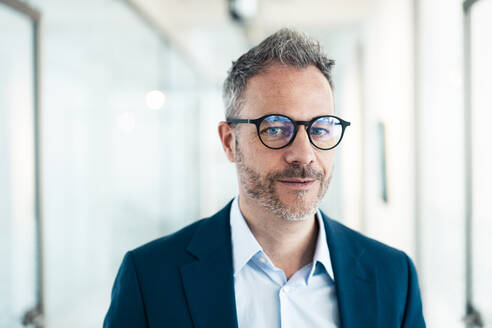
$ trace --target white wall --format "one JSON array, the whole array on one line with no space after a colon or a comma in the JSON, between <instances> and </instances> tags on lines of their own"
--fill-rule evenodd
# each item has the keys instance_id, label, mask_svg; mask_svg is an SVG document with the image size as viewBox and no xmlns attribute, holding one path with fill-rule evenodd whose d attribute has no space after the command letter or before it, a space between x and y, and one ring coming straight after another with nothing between
<instances>
[{"instance_id":1,"label":"white wall","mask_svg":"<svg viewBox=\"0 0 492 328\"><path fill-rule=\"evenodd\" d=\"M364 27L362 35L363 45L363 102L364 120L359 124L363 124L364 138L364 183L364 223L365 231L368 235L407 252L410 256L415 257L414 192L415 188L414 175L414 155L413 132L414 105L413 72L413 27L412 2L408 0L382 0L377 2L369 19ZM381 195L382 182L380 142L378 136L378 122L383 122L386 127L386 156L388 201L384 202Z\"/></svg>"},{"instance_id":2,"label":"white wall","mask_svg":"<svg viewBox=\"0 0 492 328\"><path fill-rule=\"evenodd\" d=\"M431 327L463 327L465 279L464 244L464 207L463 96L463 67L462 16L461 1L436 0L420 1L418 46L419 50L418 94L420 99L418 104L421 114L419 125L423 141L419 146L421 150L422 185L419 191L422 201L421 224L421 279L427 323Z\"/></svg>"}]
</instances>

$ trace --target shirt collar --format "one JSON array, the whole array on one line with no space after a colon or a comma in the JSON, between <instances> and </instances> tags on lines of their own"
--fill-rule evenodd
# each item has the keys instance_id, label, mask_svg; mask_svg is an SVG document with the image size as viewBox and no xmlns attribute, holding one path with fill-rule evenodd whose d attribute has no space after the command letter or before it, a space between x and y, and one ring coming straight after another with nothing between
<instances>
[{"instance_id":1,"label":"shirt collar","mask_svg":"<svg viewBox=\"0 0 492 328\"><path fill-rule=\"evenodd\" d=\"M319 228L316 246L315 251L313 258L313 265L311 271L309 275L308 280L311 278L314 273L316 266L318 262L322 264L325 268L331 279L334 281L334 275L330 257L330 254L326 237L326 233L323 219L319 208L316 213L316 217L318 221Z\"/></svg>"},{"instance_id":2,"label":"shirt collar","mask_svg":"<svg viewBox=\"0 0 492 328\"><path fill-rule=\"evenodd\" d=\"M233 255L234 275L235 275L248 263L251 258L259 252L263 252L262 248L254 236L247 224L240 210L239 206L238 197L236 197L231 205L230 220ZM313 264L308 279L314 274L317 262L322 263L333 282L334 280L334 276L332 268L324 224L320 211L317 209L316 217L319 224L319 230L315 252L313 258Z\"/></svg>"},{"instance_id":3,"label":"shirt collar","mask_svg":"<svg viewBox=\"0 0 492 328\"><path fill-rule=\"evenodd\" d=\"M262 250L261 246L255 238L247 224L240 210L239 206L238 197L236 197L231 206L230 218L233 255L234 275L236 275L247 263L255 254Z\"/></svg>"}]
</instances>

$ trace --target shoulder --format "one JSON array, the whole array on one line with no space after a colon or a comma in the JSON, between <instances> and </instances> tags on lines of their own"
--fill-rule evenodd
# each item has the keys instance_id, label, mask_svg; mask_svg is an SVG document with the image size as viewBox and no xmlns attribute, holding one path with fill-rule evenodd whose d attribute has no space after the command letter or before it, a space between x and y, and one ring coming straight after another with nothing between
<instances>
[{"instance_id":1,"label":"shoulder","mask_svg":"<svg viewBox=\"0 0 492 328\"><path fill-rule=\"evenodd\" d=\"M328 227L331 233L331 237L337 240L342 244L344 248L350 250L355 257L362 259L369 259L375 266L384 267L389 271L393 271L394 270L407 272L409 266L414 266L407 254L403 251L376 240L350 228L341 223L329 218L325 216L325 223Z\"/></svg>"},{"instance_id":2,"label":"shoulder","mask_svg":"<svg viewBox=\"0 0 492 328\"><path fill-rule=\"evenodd\" d=\"M400 300L405 299L410 287L417 286L417 275L414 264L406 253L398 249L366 236L334 220L325 217L325 223L328 227L327 232L329 240L329 246L330 252L334 252L335 257L339 262L356 263L356 267L350 269L359 270L367 278L372 277L381 282L386 294L395 296L394 300ZM349 258L355 261L346 260Z\"/></svg>"},{"instance_id":3,"label":"shoulder","mask_svg":"<svg viewBox=\"0 0 492 328\"><path fill-rule=\"evenodd\" d=\"M195 250L209 247L218 241L227 239L227 230L231 201L224 208L210 217L204 218L192 223L173 233L149 242L129 252L139 266L154 267L155 265L176 267L196 259L194 254L200 253Z\"/></svg>"},{"instance_id":4,"label":"shoulder","mask_svg":"<svg viewBox=\"0 0 492 328\"><path fill-rule=\"evenodd\" d=\"M335 278L337 274L336 265L339 265L337 273L344 278L349 271L353 271L362 280L374 282L376 286L378 302L385 306L385 320L396 319L393 323L384 325L394 326L395 321L400 326L425 327L423 317L417 273L411 259L402 251L366 236L350 228L323 215L326 228L330 252L335 262ZM345 288L350 289L349 284L340 288L341 292ZM338 283L343 283L343 278Z\"/></svg>"},{"instance_id":5,"label":"shoulder","mask_svg":"<svg viewBox=\"0 0 492 328\"><path fill-rule=\"evenodd\" d=\"M134 249L129 252L138 264L144 264L154 262L158 259L165 259L166 263L175 262L174 264L178 264L188 257L186 249L196 231L203 224L207 224L207 220L211 218L204 218L186 226L179 230L173 233L148 242ZM164 263L161 260L160 263Z\"/></svg>"}]
</instances>

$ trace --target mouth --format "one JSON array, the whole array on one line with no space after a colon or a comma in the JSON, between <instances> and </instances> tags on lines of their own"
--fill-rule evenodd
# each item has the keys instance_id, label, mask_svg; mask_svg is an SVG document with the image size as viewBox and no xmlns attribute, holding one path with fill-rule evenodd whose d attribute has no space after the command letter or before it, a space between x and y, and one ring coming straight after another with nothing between
<instances>
[{"instance_id":1,"label":"mouth","mask_svg":"<svg viewBox=\"0 0 492 328\"><path fill-rule=\"evenodd\" d=\"M287 178L283 179L279 179L278 182L283 186L295 189L306 189L313 185L316 180L312 179L294 178Z\"/></svg>"}]
</instances>

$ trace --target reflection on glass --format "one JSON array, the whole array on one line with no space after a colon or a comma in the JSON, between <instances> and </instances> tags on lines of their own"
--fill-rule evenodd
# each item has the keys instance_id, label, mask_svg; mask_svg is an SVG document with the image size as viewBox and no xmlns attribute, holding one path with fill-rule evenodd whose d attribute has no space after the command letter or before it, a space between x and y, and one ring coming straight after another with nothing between
<instances>
[{"instance_id":1,"label":"reflection on glass","mask_svg":"<svg viewBox=\"0 0 492 328\"><path fill-rule=\"evenodd\" d=\"M148 92L145 97L145 101L148 108L156 110L157 109L161 109L165 102L165 94L162 92L158 90L155 90Z\"/></svg>"}]
</instances>

